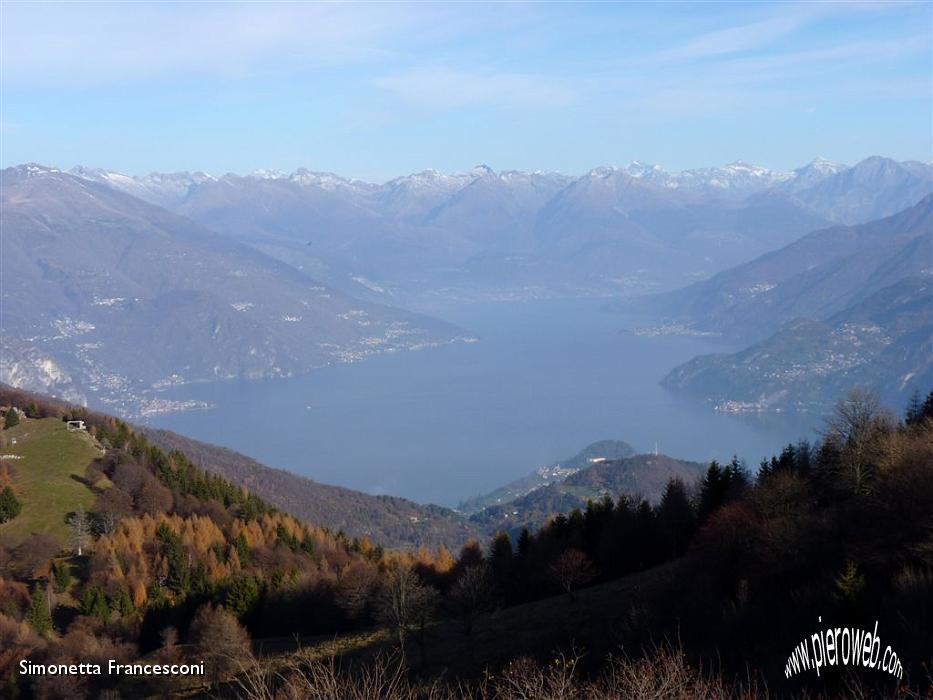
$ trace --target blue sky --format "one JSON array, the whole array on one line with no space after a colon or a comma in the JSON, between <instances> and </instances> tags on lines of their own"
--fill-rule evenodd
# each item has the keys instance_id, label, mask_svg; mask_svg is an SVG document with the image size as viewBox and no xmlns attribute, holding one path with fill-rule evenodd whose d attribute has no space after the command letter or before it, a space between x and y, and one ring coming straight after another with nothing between
<instances>
[{"instance_id":1,"label":"blue sky","mask_svg":"<svg viewBox=\"0 0 933 700\"><path fill-rule=\"evenodd\" d=\"M850 163L872 154L933 161L932 3L920 3L410 4L216 3L3 3L2 7L2 112L0 118L3 166L31 160L66 167L79 163L135 173L199 168L215 174L267 167L288 170L303 166L376 181L431 167L450 172L485 162L495 168L583 172L594 166L640 160L678 169L745 160L776 168L797 167L817 155Z\"/></svg>"}]
</instances>

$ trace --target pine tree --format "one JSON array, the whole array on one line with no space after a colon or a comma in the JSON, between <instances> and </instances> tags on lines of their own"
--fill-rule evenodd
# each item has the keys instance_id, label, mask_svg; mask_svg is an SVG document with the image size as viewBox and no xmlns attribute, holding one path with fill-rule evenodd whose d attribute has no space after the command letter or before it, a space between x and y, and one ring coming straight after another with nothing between
<instances>
[{"instance_id":1,"label":"pine tree","mask_svg":"<svg viewBox=\"0 0 933 700\"><path fill-rule=\"evenodd\" d=\"M33 587L29 608L26 616L26 620L36 633L42 636L47 636L52 630L53 624L50 610L47 590L38 584Z\"/></svg>"},{"instance_id":2,"label":"pine tree","mask_svg":"<svg viewBox=\"0 0 933 700\"><path fill-rule=\"evenodd\" d=\"M6 486L0 493L0 523L4 523L18 516L22 510L22 506L10 486Z\"/></svg>"},{"instance_id":3,"label":"pine tree","mask_svg":"<svg viewBox=\"0 0 933 700\"><path fill-rule=\"evenodd\" d=\"M856 605L866 585L865 577L860 573L856 564L850 560L842 574L835 580L836 588L834 596L838 602L846 606L852 606Z\"/></svg>"},{"instance_id":4,"label":"pine tree","mask_svg":"<svg viewBox=\"0 0 933 700\"><path fill-rule=\"evenodd\" d=\"M5 428L12 428L20 423L20 418L19 413L17 409L12 406L5 414L4 424Z\"/></svg>"},{"instance_id":5,"label":"pine tree","mask_svg":"<svg viewBox=\"0 0 933 700\"><path fill-rule=\"evenodd\" d=\"M82 597L80 606L81 614L89 616L96 617L103 622L109 621L110 616L110 608L107 603L106 597L101 589L97 587L89 587L85 591Z\"/></svg>"},{"instance_id":6,"label":"pine tree","mask_svg":"<svg viewBox=\"0 0 933 700\"><path fill-rule=\"evenodd\" d=\"M69 588L73 580L71 573L69 564L64 561L60 562L53 562L51 569L55 592L63 592Z\"/></svg>"}]
</instances>

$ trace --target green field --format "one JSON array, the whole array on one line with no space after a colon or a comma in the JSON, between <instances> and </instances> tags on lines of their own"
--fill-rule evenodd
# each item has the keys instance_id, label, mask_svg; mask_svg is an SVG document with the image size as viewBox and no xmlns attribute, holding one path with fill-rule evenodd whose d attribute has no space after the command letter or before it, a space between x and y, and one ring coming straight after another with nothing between
<instances>
[{"instance_id":1,"label":"green field","mask_svg":"<svg viewBox=\"0 0 933 700\"><path fill-rule=\"evenodd\" d=\"M65 543L67 534L66 515L79 507L89 508L95 500L95 494L83 481L86 466L102 454L91 435L83 431L68 432L65 422L54 418L36 419L23 419L19 425L3 431L7 444L0 453L19 457L5 459L14 471L14 489L23 506L21 514L11 521L0 526L0 533L22 536L36 532L53 534Z\"/></svg>"}]
</instances>

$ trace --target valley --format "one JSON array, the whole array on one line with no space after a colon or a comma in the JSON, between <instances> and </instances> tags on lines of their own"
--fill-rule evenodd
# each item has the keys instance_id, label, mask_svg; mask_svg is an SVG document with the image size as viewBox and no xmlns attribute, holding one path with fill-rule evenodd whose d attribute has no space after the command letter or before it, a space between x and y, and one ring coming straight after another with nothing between
<instances>
[{"instance_id":1,"label":"valley","mask_svg":"<svg viewBox=\"0 0 933 700\"><path fill-rule=\"evenodd\" d=\"M573 455L593 441L615 437L627 441L635 452L653 452L656 442L662 453L687 461L730 460L734 452L753 464L785 443L807 437L821 424L822 414L795 413L748 416L718 415L705 404L681 398L658 384L668 371L696 355L737 350L741 346L715 338L684 336L644 337L621 332L644 322L604 312L602 300L549 300L506 304L467 304L447 307L442 318L478 336L480 342L373 358L362 364L327 367L307 376L263 381L232 381L177 387L162 392L167 399L204 401L214 409L155 415L148 423L210 443L224 445L260 461L326 483L374 494L387 494L450 507Z\"/></svg>"}]
</instances>

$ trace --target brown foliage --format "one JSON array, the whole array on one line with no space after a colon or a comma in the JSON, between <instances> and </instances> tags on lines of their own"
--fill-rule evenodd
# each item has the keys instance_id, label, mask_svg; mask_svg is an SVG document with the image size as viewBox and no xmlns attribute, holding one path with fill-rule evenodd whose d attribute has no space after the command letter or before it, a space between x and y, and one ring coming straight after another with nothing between
<instances>
[{"instance_id":1,"label":"brown foliage","mask_svg":"<svg viewBox=\"0 0 933 700\"><path fill-rule=\"evenodd\" d=\"M220 606L205 605L199 609L192 623L189 640L190 644L189 657L193 663L204 662L206 669L215 682L226 678L239 671L251 659L250 642L245 630L233 615Z\"/></svg>"},{"instance_id":2,"label":"brown foliage","mask_svg":"<svg viewBox=\"0 0 933 700\"><path fill-rule=\"evenodd\" d=\"M591 581L596 575L595 568L587 555L578 549L571 548L563 551L549 569L549 576L569 594L575 589Z\"/></svg>"}]
</instances>

